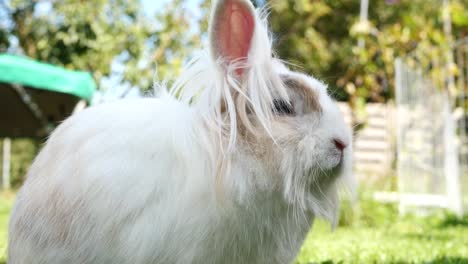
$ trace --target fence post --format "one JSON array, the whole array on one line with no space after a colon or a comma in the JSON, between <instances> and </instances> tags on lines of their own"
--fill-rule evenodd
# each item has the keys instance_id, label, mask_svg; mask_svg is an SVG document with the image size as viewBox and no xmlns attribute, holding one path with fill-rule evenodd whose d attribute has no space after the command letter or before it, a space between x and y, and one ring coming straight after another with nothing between
<instances>
[{"instance_id":1,"label":"fence post","mask_svg":"<svg viewBox=\"0 0 468 264\"><path fill-rule=\"evenodd\" d=\"M397 58L394 65L395 73L395 90L396 108L395 106L396 112L396 122L397 126L396 131L396 147L397 155L396 160L397 158L396 167L397 165L396 171L398 176L397 179L397 190L401 193L403 189L402 182L400 178L403 172L404 165L403 164L400 153L403 151L402 132L401 123L402 125L401 114L401 110L402 112L401 106L403 98L402 91L403 83L403 63L401 58ZM398 200L398 208L400 214L406 214L406 207L401 200Z\"/></svg>"},{"instance_id":2,"label":"fence post","mask_svg":"<svg viewBox=\"0 0 468 264\"><path fill-rule=\"evenodd\" d=\"M463 206L461 189L460 180L460 172L458 156L458 149L456 141L455 126L455 122L453 118L452 114L450 110L450 101L448 97L448 93L446 91L444 94L444 110L443 108L445 119L444 132L444 147L445 145L444 153L445 151L444 160L444 172L446 180L447 197L448 205L449 209L459 216L463 215Z\"/></svg>"},{"instance_id":3,"label":"fence post","mask_svg":"<svg viewBox=\"0 0 468 264\"><path fill-rule=\"evenodd\" d=\"M10 174L11 154L11 139L9 138L4 138L3 143L3 164L2 169L3 167L2 174L2 186L4 190L10 189Z\"/></svg>"}]
</instances>

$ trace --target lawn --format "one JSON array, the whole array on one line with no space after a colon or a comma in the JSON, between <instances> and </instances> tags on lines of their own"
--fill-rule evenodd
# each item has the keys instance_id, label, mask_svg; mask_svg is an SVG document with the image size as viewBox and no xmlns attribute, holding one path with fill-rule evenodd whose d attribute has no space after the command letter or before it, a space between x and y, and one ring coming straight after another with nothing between
<instances>
[{"instance_id":1,"label":"lawn","mask_svg":"<svg viewBox=\"0 0 468 264\"><path fill-rule=\"evenodd\" d=\"M6 260L6 256L7 236L7 230L9 213L14 199L14 194L12 193L5 193L0 192L0 264L4 264Z\"/></svg>"},{"instance_id":2,"label":"lawn","mask_svg":"<svg viewBox=\"0 0 468 264\"><path fill-rule=\"evenodd\" d=\"M460 219L445 213L438 213L428 217L410 217L400 218L395 214L395 210L386 206L376 204L362 203L357 212L351 213L352 219L342 219L341 226L332 233L328 224L323 221L317 221L305 243L297 260L297 264L323 263L321 264L346 263L453 263L468 264L468 217ZM5 264L6 255L7 227L9 210L14 198L13 194L0 193L0 264Z\"/></svg>"},{"instance_id":3,"label":"lawn","mask_svg":"<svg viewBox=\"0 0 468 264\"><path fill-rule=\"evenodd\" d=\"M361 227L336 228L335 232L330 232L327 224L323 222L317 222L305 242L296 264L323 263L402 263L453 263L468 264L468 217L464 220L443 216L435 216L424 219L404 219L385 226L369 228Z\"/></svg>"}]
</instances>

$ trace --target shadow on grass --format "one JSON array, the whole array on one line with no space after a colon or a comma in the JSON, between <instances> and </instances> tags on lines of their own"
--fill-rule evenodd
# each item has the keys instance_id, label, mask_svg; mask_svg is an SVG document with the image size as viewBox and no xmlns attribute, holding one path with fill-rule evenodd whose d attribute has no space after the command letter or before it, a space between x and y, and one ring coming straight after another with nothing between
<instances>
[{"instance_id":1,"label":"shadow on grass","mask_svg":"<svg viewBox=\"0 0 468 264\"><path fill-rule=\"evenodd\" d=\"M432 233L428 234L412 233L408 233L400 236L402 237L416 240L427 241L432 241L436 240L443 241L449 241L451 238L452 237L448 234L434 234Z\"/></svg>"},{"instance_id":2,"label":"shadow on grass","mask_svg":"<svg viewBox=\"0 0 468 264\"><path fill-rule=\"evenodd\" d=\"M458 257L453 257L447 256L449 257L439 257L432 260L430 260L419 262L396 261L379 262L379 263L384 264L464 264L468 263L468 258ZM317 262L311 262L308 264L345 264L348 262L341 261L337 261L327 260L329 261Z\"/></svg>"},{"instance_id":3,"label":"shadow on grass","mask_svg":"<svg viewBox=\"0 0 468 264\"><path fill-rule=\"evenodd\" d=\"M435 263L433 264L440 263L444 263L457 264L461 264L468 263L468 258L456 257L441 257L432 261L426 262L424 263Z\"/></svg>"},{"instance_id":4,"label":"shadow on grass","mask_svg":"<svg viewBox=\"0 0 468 264\"><path fill-rule=\"evenodd\" d=\"M467 215L463 217L459 217L455 215L449 214L442 220L439 226L439 228L454 227L468 227L468 215Z\"/></svg>"}]
</instances>

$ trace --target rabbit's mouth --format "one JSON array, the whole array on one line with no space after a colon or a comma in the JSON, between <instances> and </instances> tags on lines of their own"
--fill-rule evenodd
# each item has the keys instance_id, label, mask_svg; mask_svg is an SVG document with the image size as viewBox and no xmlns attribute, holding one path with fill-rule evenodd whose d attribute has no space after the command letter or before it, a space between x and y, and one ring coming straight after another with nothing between
<instances>
[{"instance_id":1,"label":"rabbit's mouth","mask_svg":"<svg viewBox=\"0 0 468 264\"><path fill-rule=\"evenodd\" d=\"M314 194L317 189L320 190L329 186L332 184L339 178L343 171L343 166L341 163L330 169L323 169L318 171L320 171L318 174L316 169L310 169L308 173L308 179L309 183L307 185Z\"/></svg>"},{"instance_id":2,"label":"rabbit's mouth","mask_svg":"<svg viewBox=\"0 0 468 264\"><path fill-rule=\"evenodd\" d=\"M317 166L321 169L329 172L330 173L338 171L343 167L344 159L344 155L343 151L335 149L333 149L325 156L317 162Z\"/></svg>"},{"instance_id":3,"label":"rabbit's mouth","mask_svg":"<svg viewBox=\"0 0 468 264\"><path fill-rule=\"evenodd\" d=\"M341 158L339 162L338 162L333 166L331 166L327 168L318 165L311 168L307 171L306 175L308 175L308 178L312 180L312 182L318 182L320 183L333 181L341 175L344 169L344 165L343 158Z\"/></svg>"},{"instance_id":4,"label":"rabbit's mouth","mask_svg":"<svg viewBox=\"0 0 468 264\"><path fill-rule=\"evenodd\" d=\"M321 176L330 179L335 179L340 175L342 174L344 166L344 157L343 153L338 154L340 155L336 155L332 157L330 162L331 164L332 165L327 168Z\"/></svg>"},{"instance_id":5,"label":"rabbit's mouth","mask_svg":"<svg viewBox=\"0 0 468 264\"><path fill-rule=\"evenodd\" d=\"M342 173L344 165L343 164L343 155L342 155L338 164L331 169L331 174L336 175L340 175Z\"/></svg>"}]
</instances>

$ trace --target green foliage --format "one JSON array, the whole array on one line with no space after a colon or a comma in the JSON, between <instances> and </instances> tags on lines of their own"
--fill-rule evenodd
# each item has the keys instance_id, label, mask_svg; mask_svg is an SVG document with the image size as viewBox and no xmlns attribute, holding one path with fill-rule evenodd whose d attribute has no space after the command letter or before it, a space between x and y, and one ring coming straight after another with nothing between
<instances>
[{"instance_id":1,"label":"green foliage","mask_svg":"<svg viewBox=\"0 0 468 264\"><path fill-rule=\"evenodd\" d=\"M271 6L271 10L270 21L272 29L278 37L277 41L278 51L281 57L290 60L294 63L296 62L312 72L324 72L328 69L332 59L332 52L329 48L329 41L323 36L328 32L323 32L319 26L319 20L325 17L333 17L333 8L322 1L272 1ZM336 32L336 37L339 38L338 34L343 32ZM311 25L318 25L312 28Z\"/></svg>"},{"instance_id":2,"label":"green foliage","mask_svg":"<svg viewBox=\"0 0 468 264\"><path fill-rule=\"evenodd\" d=\"M468 30L466 27L468 27L468 9L463 4L461 1L455 1L451 3L452 15L453 22L456 27L465 27L465 34L466 34Z\"/></svg>"},{"instance_id":3,"label":"green foliage","mask_svg":"<svg viewBox=\"0 0 468 264\"><path fill-rule=\"evenodd\" d=\"M193 13L183 7L185 2L181 0L176 0L166 5L164 12L158 13L156 18L161 24L155 39L152 54L152 61L157 63L158 76L164 78L168 78L172 80L178 75L183 65L185 59L190 56L194 49L201 47L201 36L200 32L206 32L208 25L208 1L203 1L200 5L202 19L189 21L188 17L194 17ZM193 32L193 29L190 29L190 22L198 27L198 32Z\"/></svg>"},{"instance_id":4,"label":"green foliage","mask_svg":"<svg viewBox=\"0 0 468 264\"><path fill-rule=\"evenodd\" d=\"M30 165L35 157L39 150L39 144L37 140L29 139L16 139L12 141L12 153L11 176L11 186L14 188L18 188L22 183L26 175Z\"/></svg>"},{"instance_id":5,"label":"green foliage","mask_svg":"<svg viewBox=\"0 0 468 264\"><path fill-rule=\"evenodd\" d=\"M338 224L341 227L376 227L388 225L396 221L398 214L398 209L396 204L392 203L382 203L375 200L373 196L376 190L388 192L395 192L397 189L397 179L395 176L387 175L388 176L373 179L371 175L366 175L366 181L360 182L360 185L357 191L357 197L352 201L345 199L341 201L340 212L340 218Z\"/></svg>"},{"instance_id":6,"label":"green foliage","mask_svg":"<svg viewBox=\"0 0 468 264\"><path fill-rule=\"evenodd\" d=\"M340 218L338 224L341 227L372 227L387 226L392 224L396 219L398 215L397 205L393 204L385 204L375 201L372 196L373 192L360 192L357 202L343 201L340 210Z\"/></svg>"},{"instance_id":7,"label":"green foliage","mask_svg":"<svg viewBox=\"0 0 468 264\"><path fill-rule=\"evenodd\" d=\"M180 69L184 59L196 48L200 47L200 32L206 32L209 0L201 1L200 7L202 11L199 19L185 7L187 0L178 0L169 2L151 18L143 12L140 0L42 1L32 1L9 0L0 2L0 18L5 21L12 20L11 25L0 23L0 51L11 47L10 38L16 38L21 48L27 55L40 60L62 65L71 69L90 70L98 82L118 71L119 81L147 90L151 85L156 64L159 77L173 79ZM320 1L298 0L277 0L263 1L252 1L258 5L266 2L271 7L270 23L275 34L279 56L297 65L300 70L312 73L330 84L335 96L342 100L349 100L352 106L359 107L369 101L382 102L392 99L394 83L393 61L396 57L421 47L447 44L443 31L442 8L439 0L389 1L371 1L369 9L369 23L359 23L359 0L328 0ZM463 0L451 0L450 11L453 23L453 34L456 39L468 35L468 14ZM45 13L36 12L38 5L49 3L52 9ZM112 62L122 65L123 69L112 69ZM358 39L362 39L366 45L362 48L357 46Z\"/></svg>"},{"instance_id":8,"label":"green foliage","mask_svg":"<svg viewBox=\"0 0 468 264\"><path fill-rule=\"evenodd\" d=\"M190 19L191 15L183 6L187 0L180 0L169 2L151 18L143 12L140 0L101 0L79 1L70 0L58 1L47 0L43 1L26 1L12 0L6 3L1 0L0 11L7 14L6 18L11 20L11 27L0 24L0 50L10 45L8 37L13 37L17 39L20 47L26 55L39 60L63 66L70 69L90 71L99 83L103 78L111 75L120 77L120 82L129 84L145 90L151 87L156 63L161 77L170 77L179 69L183 59L195 48L200 45L200 37L197 30L190 30L189 22L196 25L201 21L194 19ZM50 11L44 12L39 12L37 7L50 5ZM118 69L113 68L116 64Z\"/></svg>"},{"instance_id":9,"label":"green foliage","mask_svg":"<svg viewBox=\"0 0 468 264\"><path fill-rule=\"evenodd\" d=\"M319 1L297 0L270 0L271 10L270 18L273 31L277 39L278 52L281 57L299 65L300 70L311 73L330 84L334 94L341 100L349 100L353 107L363 106L367 101L384 102L393 97L394 79L394 61L396 57L406 54L416 49L426 49L432 46L447 47L447 40L443 31L443 25L441 1L436 0L390 1L370 1L368 23L359 23L359 1L347 0L329 0ZM453 22L452 28L454 38L461 38L468 35L466 4L461 0L453 0L449 9ZM359 38L365 43L363 47L358 46Z\"/></svg>"}]
</instances>

